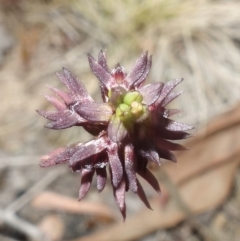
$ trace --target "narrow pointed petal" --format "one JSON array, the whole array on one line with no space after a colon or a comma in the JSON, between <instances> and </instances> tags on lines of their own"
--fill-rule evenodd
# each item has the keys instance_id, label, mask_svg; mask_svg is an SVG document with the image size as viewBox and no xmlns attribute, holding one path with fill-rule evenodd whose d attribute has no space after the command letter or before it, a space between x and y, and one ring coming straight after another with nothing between
<instances>
[{"instance_id":1,"label":"narrow pointed petal","mask_svg":"<svg viewBox=\"0 0 240 241\"><path fill-rule=\"evenodd\" d=\"M161 131L161 134L160 134L162 138L170 140L177 140L186 139L192 137L192 135L186 132L180 131L171 131L164 129L159 130Z\"/></svg>"},{"instance_id":2,"label":"narrow pointed petal","mask_svg":"<svg viewBox=\"0 0 240 241\"><path fill-rule=\"evenodd\" d=\"M177 122L176 122L172 120L168 119L168 120L167 124L165 128L170 131L186 131L194 129L195 128L189 125L185 124L184 124Z\"/></svg>"},{"instance_id":3,"label":"narrow pointed petal","mask_svg":"<svg viewBox=\"0 0 240 241\"><path fill-rule=\"evenodd\" d=\"M114 84L114 80L110 73L107 72L93 57L89 54L88 53L88 58L90 66L92 71L101 83L102 83L109 91Z\"/></svg>"},{"instance_id":4,"label":"narrow pointed petal","mask_svg":"<svg viewBox=\"0 0 240 241\"><path fill-rule=\"evenodd\" d=\"M110 73L109 67L108 67L107 63L106 52L101 50L99 53L98 58L98 62L102 67L103 69L109 73Z\"/></svg>"},{"instance_id":5,"label":"narrow pointed petal","mask_svg":"<svg viewBox=\"0 0 240 241\"><path fill-rule=\"evenodd\" d=\"M105 103L87 102L89 103L82 103L74 107L74 110L81 116L85 119L89 121L96 122L108 122L113 113L112 108L109 104Z\"/></svg>"},{"instance_id":6,"label":"narrow pointed petal","mask_svg":"<svg viewBox=\"0 0 240 241\"><path fill-rule=\"evenodd\" d=\"M68 118L53 122L51 122L45 125L46 128L58 130L65 129L69 128L75 125L79 124L79 121L78 123L77 118L71 117L73 118Z\"/></svg>"},{"instance_id":7,"label":"narrow pointed petal","mask_svg":"<svg viewBox=\"0 0 240 241\"><path fill-rule=\"evenodd\" d=\"M97 188L100 193L104 188L106 184L107 180L107 174L106 167L102 168L96 168L97 180Z\"/></svg>"},{"instance_id":8,"label":"narrow pointed petal","mask_svg":"<svg viewBox=\"0 0 240 241\"><path fill-rule=\"evenodd\" d=\"M163 88L161 92L161 94L158 100L157 99L157 104L162 104L163 100L164 102L166 97L167 99L167 97L172 90L173 89L180 83L184 80L182 78L180 79L175 79L166 83Z\"/></svg>"},{"instance_id":9,"label":"narrow pointed petal","mask_svg":"<svg viewBox=\"0 0 240 241\"><path fill-rule=\"evenodd\" d=\"M183 150L187 150L187 148L177 143L174 143L167 140L165 140L161 138L156 138L155 140L161 147L166 149L169 150L178 151Z\"/></svg>"},{"instance_id":10,"label":"narrow pointed petal","mask_svg":"<svg viewBox=\"0 0 240 241\"><path fill-rule=\"evenodd\" d=\"M159 165L161 165L160 160L159 154L155 151L153 150L142 150L139 152L141 156L150 160L158 164Z\"/></svg>"},{"instance_id":11,"label":"narrow pointed petal","mask_svg":"<svg viewBox=\"0 0 240 241\"><path fill-rule=\"evenodd\" d=\"M138 58L133 67L127 76L125 80L127 85L127 86L131 87L135 82L139 80L144 73L145 71L148 59L148 52L144 52L140 58Z\"/></svg>"},{"instance_id":12,"label":"narrow pointed petal","mask_svg":"<svg viewBox=\"0 0 240 241\"><path fill-rule=\"evenodd\" d=\"M69 160L73 154L77 151L77 145L75 144L73 145L68 147L62 152L57 155L55 161L56 164L59 164L66 160ZM81 145L81 143L78 143L78 145Z\"/></svg>"},{"instance_id":13,"label":"narrow pointed petal","mask_svg":"<svg viewBox=\"0 0 240 241\"><path fill-rule=\"evenodd\" d=\"M83 162L84 165L84 160L91 156L92 156L101 152L105 149L106 149L106 144L102 138L94 140L93 140L83 144L77 147L77 150L75 154L70 158L69 165L72 166L76 164L78 162Z\"/></svg>"},{"instance_id":14,"label":"narrow pointed petal","mask_svg":"<svg viewBox=\"0 0 240 241\"><path fill-rule=\"evenodd\" d=\"M65 147L59 148L53 151L46 155L42 156L40 163L40 166L43 167L48 167L54 165L61 164L66 162L69 161L70 157L76 152L76 147L74 144L73 146L67 147Z\"/></svg>"},{"instance_id":15,"label":"narrow pointed petal","mask_svg":"<svg viewBox=\"0 0 240 241\"><path fill-rule=\"evenodd\" d=\"M87 121L75 113L70 111L71 110L64 110L62 111L37 111L39 114L48 119L54 121L45 125L45 127L52 129L63 129L68 128L77 124L81 124L86 122Z\"/></svg>"},{"instance_id":16,"label":"narrow pointed petal","mask_svg":"<svg viewBox=\"0 0 240 241\"><path fill-rule=\"evenodd\" d=\"M60 161L57 159L59 159L59 156L66 151L66 148L59 148L55 150L46 155L42 156L40 162L40 166L43 167L47 167L61 163L67 162L69 158L62 158L62 160ZM57 160L58 160L58 161L57 163Z\"/></svg>"},{"instance_id":17,"label":"narrow pointed petal","mask_svg":"<svg viewBox=\"0 0 240 241\"><path fill-rule=\"evenodd\" d=\"M122 122L119 117L115 116L113 116L108 126L108 135L109 137L112 141L117 143L122 141L126 136L127 134L127 130L123 123Z\"/></svg>"},{"instance_id":18,"label":"narrow pointed petal","mask_svg":"<svg viewBox=\"0 0 240 241\"><path fill-rule=\"evenodd\" d=\"M73 98L73 100L85 102L86 101L93 101L89 94L88 93L85 87L71 72L64 68L63 69L63 74L57 73L56 73L59 78L66 86L69 90Z\"/></svg>"},{"instance_id":19,"label":"narrow pointed petal","mask_svg":"<svg viewBox=\"0 0 240 241\"><path fill-rule=\"evenodd\" d=\"M166 109L164 112L163 116L166 118L170 117L171 116L180 112L180 110L178 109Z\"/></svg>"},{"instance_id":20,"label":"narrow pointed petal","mask_svg":"<svg viewBox=\"0 0 240 241\"><path fill-rule=\"evenodd\" d=\"M152 210L152 209L149 203L145 193L139 181L137 179L138 191L138 195L139 197L145 205L146 207Z\"/></svg>"},{"instance_id":21,"label":"narrow pointed petal","mask_svg":"<svg viewBox=\"0 0 240 241\"><path fill-rule=\"evenodd\" d=\"M136 154L136 158L137 162L135 163L137 163L136 167L137 166L136 168L139 172L139 170L142 171L146 169L147 165L149 160L145 157L144 157L138 152L134 153Z\"/></svg>"},{"instance_id":22,"label":"narrow pointed petal","mask_svg":"<svg viewBox=\"0 0 240 241\"><path fill-rule=\"evenodd\" d=\"M52 91L58 96L62 99L64 100L64 101L67 105L71 104L74 100L73 100L71 95L70 94L66 92L50 86L48 86L51 91Z\"/></svg>"},{"instance_id":23,"label":"narrow pointed petal","mask_svg":"<svg viewBox=\"0 0 240 241\"><path fill-rule=\"evenodd\" d=\"M144 82L148 75L151 68L152 62L152 56L149 56L145 70L141 77L134 83L134 86L137 88Z\"/></svg>"},{"instance_id":24,"label":"narrow pointed petal","mask_svg":"<svg viewBox=\"0 0 240 241\"><path fill-rule=\"evenodd\" d=\"M72 114L70 110L61 110L45 111L37 110L38 114L39 114L45 118L50 119L48 120L56 121L60 119L65 118L65 116L68 116Z\"/></svg>"},{"instance_id":25,"label":"narrow pointed petal","mask_svg":"<svg viewBox=\"0 0 240 241\"><path fill-rule=\"evenodd\" d=\"M144 86L138 89L138 90L143 97L143 103L149 106L150 105L152 105L159 97L159 95L164 85L164 83L159 82L161 83L149 84Z\"/></svg>"},{"instance_id":26,"label":"narrow pointed petal","mask_svg":"<svg viewBox=\"0 0 240 241\"><path fill-rule=\"evenodd\" d=\"M81 172L81 185L79 191L79 199L78 199L79 201L82 200L87 193L91 185L92 180L93 176L95 170L94 169L90 170L86 169L83 169Z\"/></svg>"},{"instance_id":27,"label":"narrow pointed petal","mask_svg":"<svg viewBox=\"0 0 240 241\"><path fill-rule=\"evenodd\" d=\"M152 132L156 134L154 135L159 135L160 138L171 140L176 140L185 139L190 137L193 136L188 133L184 131L186 130L190 130L194 128L191 126L179 123L176 122L170 119L164 117L162 113L159 112L157 115L153 115L152 117L152 121L153 125L152 128Z\"/></svg>"},{"instance_id":28,"label":"narrow pointed petal","mask_svg":"<svg viewBox=\"0 0 240 241\"><path fill-rule=\"evenodd\" d=\"M169 94L167 96L163 101L161 105L162 106L164 107L176 98L184 92L182 91L175 91L177 92L172 92Z\"/></svg>"},{"instance_id":29,"label":"narrow pointed petal","mask_svg":"<svg viewBox=\"0 0 240 241\"><path fill-rule=\"evenodd\" d=\"M116 189L118 187L123 177L123 169L121 161L118 154L118 148L117 144L112 142L107 148L108 157L109 159L109 163L111 168L112 180L113 185Z\"/></svg>"},{"instance_id":30,"label":"narrow pointed petal","mask_svg":"<svg viewBox=\"0 0 240 241\"><path fill-rule=\"evenodd\" d=\"M125 191L126 185L124 180L123 178L120 184L117 188L115 186L114 189L114 194L115 200L120 210L124 220L125 220L126 216L126 212L125 195Z\"/></svg>"},{"instance_id":31,"label":"narrow pointed petal","mask_svg":"<svg viewBox=\"0 0 240 241\"><path fill-rule=\"evenodd\" d=\"M66 104L62 102L56 98L52 96L44 95L46 99L54 105L57 110L63 110L67 109L67 108Z\"/></svg>"},{"instance_id":32,"label":"narrow pointed petal","mask_svg":"<svg viewBox=\"0 0 240 241\"><path fill-rule=\"evenodd\" d=\"M102 68L110 74L111 74L111 72L107 64L107 61L106 52L101 50L99 53L98 58L98 62L102 67ZM105 85L101 82L100 83L100 89L102 98L105 103L108 102L108 90Z\"/></svg>"},{"instance_id":33,"label":"narrow pointed petal","mask_svg":"<svg viewBox=\"0 0 240 241\"><path fill-rule=\"evenodd\" d=\"M103 102L106 102L104 103L108 102L108 98L109 100L108 95L108 89L102 84L100 84L100 89L101 95Z\"/></svg>"},{"instance_id":34,"label":"narrow pointed petal","mask_svg":"<svg viewBox=\"0 0 240 241\"><path fill-rule=\"evenodd\" d=\"M73 172L78 172L82 170L83 169L93 169L95 165L94 164L98 156L97 154L95 155L93 155L86 158L82 160L78 160L80 161L74 163L73 165L69 165Z\"/></svg>"},{"instance_id":35,"label":"narrow pointed petal","mask_svg":"<svg viewBox=\"0 0 240 241\"><path fill-rule=\"evenodd\" d=\"M136 173L136 165L135 160L134 149L133 145L129 144L125 146L124 153L125 166L125 170L129 185L129 188L132 192L137 193L137 188L138 188L137 184Z\"/></svg>"},{"instance_id":36,"label":"narrow pointed petal","mask_svg":"<svg viewBox=\"0 0 240 241\"><path fill-rule=\"evenodd\" d=\"M68 111L66 110L60 111L58 110L50 111L36 110L38 114L45 118L47 118L49 120L55 121L65 114Z\"/></svg>"},{"instance_id":37,"label":"narrow pointed petal","mask_svg":"<svg viewBox=\"0 0 240 241\"><path fill-rule=\"evenodd\" d=\"M175 162L176 164L177 160L174 154L170 151L162 148L160 144L158 143L156 144L158 145L157 150L158 152L160 157L174 162Z\"/></svg>"},{"instance_id":38,"label":"narrow pointed petal","mask_svg":"<svg viewBox=\"0 0 240 241\"><path fill-rule=\"evenodd\" d=\"M161 195L161 190L159 184L159 183L153 174L147 169L146 169L142 171L138 171L138 174L148 182L159 195Z\"/></svg>"}]
</instances>

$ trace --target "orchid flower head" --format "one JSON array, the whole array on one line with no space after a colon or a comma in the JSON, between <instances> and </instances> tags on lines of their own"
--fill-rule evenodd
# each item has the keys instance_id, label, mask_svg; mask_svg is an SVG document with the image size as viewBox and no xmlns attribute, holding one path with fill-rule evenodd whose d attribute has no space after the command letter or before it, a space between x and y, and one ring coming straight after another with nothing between
<instances>
[{"instance_id":1,"label":"orchid flower head","mask_svg":"<svg viewBox=\"0 0 240 241\"><path fill-rule=\"evenodd\" d=\"M161 165L161 158L176 162L176 158L172 151L187 149L173 141L192 137L188 132L194 127L177 122L169 118L179 111L175 109L166 109L167 105L182 93L173 89L182 82L182 78L172 80L166 83L161 82L144 85L151 68L152 58L146 51L137 59L131 70L127 72L121 64L117 64L112 70L107 65L106 51L100 51L97 60L89 54L88 59L91 70L98 80L102 98L102 102L95 102L82 83L71 72L64 68L61 73L56 74L66 87L68 91L63 91L50 86L50 88L57 96L46 96L47 100L53 104L56 110L46 111L36 111L42 116L51 121L45 127L57 130L77 126L82 127L88 132L93 135L93 139L85 143L78 143L74 145L58 149L42 157L40 165L44 167L65 163L75 172L80 173L81 179L79 194L79 201L86 195L91 185L93 174L97 175L97 188L100 193L105 187L108 174L111 181L115 200L124 218L126 216L125 193L129 190L137 194L149 209L151 207L137 176L144 178L160 195L160 187L157 180L147 167L149 161Z\"/></svg>"}]
</instances>

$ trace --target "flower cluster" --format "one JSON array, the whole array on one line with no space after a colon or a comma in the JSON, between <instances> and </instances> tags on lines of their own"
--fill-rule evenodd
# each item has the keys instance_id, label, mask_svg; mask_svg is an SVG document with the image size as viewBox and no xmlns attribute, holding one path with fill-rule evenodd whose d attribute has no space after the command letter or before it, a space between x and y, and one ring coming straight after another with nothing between
<instances>
[{"instance_id":1,"label":"flower cluster","mask_svg":"<svg viewBox=\"0 0 240 241\"><path fill-rule=\"evenodd\" d=\"M187 138L192 136L185 131L192 130L191 126L173 121L169 117L179 111L175 109L165 109L166 105L182 93L172 90L184 79L177 79L164 83L143 84L147 77L151 67L152 60L146 51L138 59L129 74L119 63L111 71L107 64L105 52L101 50L97 60L88 54L89 63L92 71L99 81L103 103L95 102L86 90L83 84L64 67L62 73L57 73L58 78L67 86L68 92L51 87L49 88L59 97L45 96L55 107L55 111L37 111L40 115L50 120L46 127L53 129L62 129L74 126L81 126L95 137L90 141L58 149L43 157L40 166L45 167L67 162L72 171L81 173L81 184L79 192L79 201L85 196L90 187L95 172L97 176L97 191L102 191L106 184L108 167L114 195L117 204L124 218L126 214L125 199L125 192L129 190L137 194L148 208L150 206L143 189L137 178L137 174L142 177L160 194L159 183L147 167L148 161L152 161L160 165L160 158L166 159L177 162L172 150L184 150L185 148L179 144L168 141Z\"/></svg>"}]
</instances>

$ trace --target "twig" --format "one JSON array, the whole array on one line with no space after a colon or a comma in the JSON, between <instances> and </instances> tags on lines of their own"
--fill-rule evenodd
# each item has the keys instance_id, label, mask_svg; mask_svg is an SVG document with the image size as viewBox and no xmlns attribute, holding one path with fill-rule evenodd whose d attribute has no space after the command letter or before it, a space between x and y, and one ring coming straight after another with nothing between
<instances>
[{"instance_id":1,"label":"twig","mask_svg":"<svg viewBox=\"0 0 240 241\"><path fill-rule=\"evenodd\" d=\"M27 192L26 192L21 196L9 205L5 210L15 212L22 208L25 205L38 193L42 190L52 182L58 177L64 173L65 173L66 169L64 169L58 168L54 170L49 172L30 188L29 188Z\"/></svg>"},{"instance_id":2,"label":"twig","mask_svg":"<svg viewBox=\"0 0 240 241\"><path fill-rule=\"evenodd\" d=\"M97 217L100 217L106 219L106 221L112 221L116 219L116 218L113 211L110 207L105 204L101 203L85 201L81 201L80 203L77 202L75 198L67 197L63 195L52 192L45 191L45 192L40 193L31 203L34 208L37 208L41 210L52 210L56 211L59 210L62 212L78 214L91 214Z\"/></svg>"},{"instance_id":3,"label":"twig","mask_svg":"<svg viewBox=\"0 0 240 241\"><path fill-rule=\"evenodd\" d=\"M0 209L0 220L19 231L27 235L32 240L37 241L48 240L40 230L35 226L20 218L16 216L13 212L4 210L4 211Z\"/></svg>"}]
</instances>

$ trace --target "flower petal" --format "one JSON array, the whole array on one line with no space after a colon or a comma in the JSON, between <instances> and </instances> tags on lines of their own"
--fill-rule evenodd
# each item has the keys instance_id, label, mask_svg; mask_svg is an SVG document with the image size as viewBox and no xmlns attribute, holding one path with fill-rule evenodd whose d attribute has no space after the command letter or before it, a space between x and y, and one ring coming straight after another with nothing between
<instances>
[{"instance_id":1,"label":"flower petal","mask_svg":"<svg viewBox=\"0 0 240 241\"><path fill-rule=\"evenodd\" d=\"M63 129L69 128L77 124L78 124L78 122L76 118L67 118L69 119L60 120L55 122L51 122L45 125L46 128L58 130Z\"/></svg>"},{"instance_id":2,"label":"flower petal","mask_svg":"<svg viewBox=\"0 0 240 241\"><path fill-rule=\"evenodd\" d=\"M109 66L108 68L107 62L106 51L102 51L102 49L99 53L98 58L98 62L102 67L102 68L108 72L109 73L110 73Z\"/></svg>"},{"instance_id":3,"label":"flower petal","mask_svg":"<svg viewBox=\"0 0 240 241\"><path fill-rule=\"evenodd\" d=\"M129 188L132 192L137 193L137 187L136 170L136 165L135 161L134 148L132 144L127 144L125 147L124 152L125 170L129 185Z\"/></svg>"},{"instance_id":4,"label":"flower petal","mask_svg":"<svg viewBox=\"0 0 240 241\"><path fill-rule=\"evenodd\" d=\"M72 96L73 100L78 101L84 102L87 101L93 101L93 100L88 93L84 85L69 71L65 68L63 68L63 74L57 73L56 73L59 78L66 86L69 90Z\"/></svg>"},{"instance_id":5,"label":"flower petal","mask_svg":"<svg viewBox=\"0 0 240 241\"><path fill-rule=\"evenodd\" d=\"M106 184L107 178L107 176L106 167L102 167L104 168L96 168L97 178L97 188L100 193L104 188Z\"/></svg>"},{"instance_id":6,"label":"flower petal","mask_svg":"<svg viewBox=\"0 0 240 241\"><path fill-rule=\"evenodd\" d=\"M172 152L161 147L159 143L157 143L157 151L160 157L174 162L177 162L177 160L175 156Z\"/></svg>"},{"instance_id":7,"label":"flower petal","mask_svg":"<svg viewBox=\"0 0 240 241\"><path fill-rule=\"evenodd\" d=\"M163 116L166 118L170 117L171 116L180 112L180 110L178 109L165 109Z\"/></svg>"},{"instance_id":8,"label":"flower petal","mask_svg":"<svg viewBox=\"0 0 240 241\"><path fill-rule=\"evenodd\" d=\"M89 64L90 66L92 71L101 83L109 90L114 86L115 86L114 79L111 75L111 74L106 71L89 53L88 56Z\"/></svg>"},{"instance_id":9,"label":"flower petal","mask_svg":"<svg viewBox=\"0 0 240 241\"><path fill-rule=\"evenodd\" d=\"M127 76L125 80L126 83L128 87L131 87L135 82L139 80L144 73L145 71L148 59L148 52L144 52L140 57L141 58L138 58L133 67Z\"/></svg>"},{"instance_id":10,"label":"flower petal","mask_svg":"<svg viewBox=\"0 0 240 241\"><path fill-rule=\"evenodd\" d=\"M160 160L159 154L154 150L148 149L150 150L140 150L139 152L141 156L150 160L158 164L159 165L161 165Z\"/></svg>"},{"instance_id":11,"label":"flower petal","mask_svg":"<svg viewBox=\"0 0 240 241\"><path fill-rule=\"evenodd\" d=\"M143 103L149 106L150 105L152 105L159 97L159 95L164 85L164 83L160 82L159 83L144 85L144 86L139 88L138 90L143 97Z\"/></svg>"},{"instance_id":12,"label":"flower petal","mask_svg":"<svg viewBox=\"0 0 240 241\"><path fill-rule=\"evenodd\" d=\"M149 56L148 61L147 59L147 64L144 72L140 78L134 83L134 87L137 88L140 86L147 77L151 68L152 62L152 56Z\"/></svg>"},{"instance_id":13,"label":"flower petal","mask_svg":"<svg viewBox=\"0 0 240 241\"><path fill-rule=\"evenodd\" d=\"M60 164L69 161L70 157L76 152L76 147L74 146L70 146L72 147L65 147L59 148L53 151L46 155L42 156L40 163L40 166L43 167L48 167L54 165Z\"/></svg>"},{"instance_id":14,"label":"flower petal","mask_svg":"<svg viewBox=\"0 0 240 241\"><path fill-rule=\"evenodd\" d=\"M56 163L58 162L56 161L66 149L67 148L59 148L55 150L46 155L42 156L40 162L40 166L43 167L47 167L58 164L58 163L62 163L67 162L69 158L67 159L68 158L64 158L63 157L62 162L61 162Z\"/></svg>"},{"instance_id":15,"label":"flower petal","mask_svg":"<svg viewBox=\"0 0 240 241\"><path fill-rule=\"evenodd\" d=\"M166 97L161 104L161 106L162 106L164 107L176 98L184 92L182 91L178 91L178 92L176 91L174 92L172 92L166 96Z\"/></svg>"},{"instance_id":16,"label":"flower petal","mask_svg":"<svg viewBox=\"0 0 240 241\"><path fill-rule=\"evenodd\" d=\"M159 98L156 103L159 105L160 104L162 104L163 100L164 102L166 97L167 99L167 97L172 90L173 89L180 83L183 81L183 78L179 79L175 79L166 83L163 88L161 92L161 94Z\"/></svg>"},{"instance_id":17,"label":"flower petal","mask_svg":"<svg viewBox=\"0 0 240 241\"><path fill-rule=\"evenodd\" d=\"M124 180L123 178L120 184L117 188L115 186L114 189L114 194L115 200L120 210L124 220L125 220L126 216L126 212L125 195L125 191L126 185Z\"/></svg>"},{"instance_id":18,"label":"flower petal","mask_svg":"<svg viewBox=\"0 0 240 241\"><path fill-rule=\"evenodd\" d=\"M38 114L45 118L49 119L47 120L51 120L55 121L59 119L61 117L59 116L64 116L66 112L67 114L68 110L59 111L59 110L50 111L36 110Z\"/></svg>"},{"instance_id":19,"label":"flower petal","mask_svg":"<svg viewBox=\"0 0 240 241\"><path fill-rule=\"evenodd\" d=\"M58 96L62 99L63 99L66 104L69 105L74 101L72 98L72 96L68 93L64 91L58 89L50 86L47 87L52 91Z\"/></svg>"},{"instance_id":20,"label":"flower petal","mask_svg":"<svg viewBox=\"0 0 240 241\"><path fill-rule=\"evenodd\" d=\"M77 146L75 143L74 145L67 147L66 150L58 154L55 161L56 164L59 164L66 160L69 160L73 154L77 151ZM78 145L81 145L81 143L78 143Z\"/></svg>"},{"instance_id":21,"label":"flower petal","mask_svg":"<svg viewBox=\"0 0 240 241\"><path fill-rule=\"evenodd\" d=\"M95 170L94 169L90 170L86 169L82 169L81 174L82 175L81 178L81 185L79 191L79 199L78 199L79 201L82 200L82 199L87 193L91 185L92 180L94 173Z\"/></svg>"},{"instance_id":22,"label":"flower petal","mask_svg":"<svg viewBox=\"0 0 240 241\"><path fill-rule=\"evenodd\" d=\"M46 99L54 105L57 110L63 110L67 109L67 105L56 98L52 96L44 95Z\"/></svg>"},{"instance_id":23,"label":"flower petal","mask_svg":"<svg viewBox=\"0 0 240 241\"><path fill-rule=\"evenodd\" d=\"M111 73L109 68L107 64L106 52L101 50L99 53L98 58L98 62L102 67L102 68L110 74ZM108 102L108 90L104 84L100 82L100 89L102 98L105 103Z\"/></svg>"},{"instance_id":24,"label":"flower petal","mask_svg":"<svg viewBox=\"0 0 240 241\"><path fill-rule=\"evenodd\" d=\"M103 103L89 102L85 102L87 103L82 103L75 106L74 109L78 114L87 120L93 122L107 122L109 121L111 116L112 116L112 108L109 104Z\"/></svg>"},{"instance_id":25,"label":"flower petal","mask_svg":"<svg viewBox=\"0 0 240 241\"><path fill-rule=\"evenodd\" d=\"M107 150L109 162L111 168L112 180L113 185L116 189L118 187L123 177L123 169L121 161L118 154L118 147L116 143L112 142L112 143L108 145Z\"/></svg>"},{"instance_id":26,"label":"flower petal","mask_svg":"<svg viewBox=\"0 0 240 241\"><path fill-rule=\"evenodd\" d=\"M97 158L98 158L98 154L94 154L96 155L92 155L82 160L78 160L80 161L74 163L73 165L69 165L71 168L73 172L78 172L82 170L83 169L93 169L95 165L93 164L95 163Z\"/></svg>"},{"instance_id":27,"label":"flower petal","mask_svg":"<svg viewBox=\"0 0 240 241\"><path fill-rule=\"evenodd\" d=\"M75 165L79 162L81 162L83 166L86 163L83 161L89 157L90 157L102 152L105 148L106 150L106 145L103 139L102 138L98 138L100 139L93 140L83 144L77 146L77 150L75 154L71 157L69 163L70 167L74 166Z\"/></svg>"},{"instance_id":28,"label":"flower petal","mask_svg":"<svg viewBox=\"0 0 240 241\"><path fill-rule=\"evenodd\" d=\"M162 130L159 130L161 137L165 139L172 140L177 140L186 139L192 137L192 135L186 132L182 131L171 131L164 129L160 129Z\"/></svg>"},{"instance_id":29,"label":"flower petal","mask_svg":"<svg viewBox=\"0 0 240 241\"><path fill-rule=\"evenodd\" d=\"M52 129L65 129L73 126L77 124L81 124L87 121L75 113L70 111L71 110L65 110L63 111L37 111L39 114L48 119L53 120L53 122L51 122L45 125L45 127Z\"/></svg>"},{"instance_id":30,"label":"flower petal","mask_svg":"<svg viewBox=\"0 0 240 241\"><path fill-rule=\"evenodd\" d=\"M161 190L158 182L154 175L146 168L145 170L138 170L138 172L137 173L148 182L159 195L161 195Z\"/></svg>"},{"instance_id":31,"label":"flower petal","mask_svg":"<svg viewBox=\"0 0 240 241\"><path fill-rule=\"evenodd\" d=\"M138 191L138 195L139 197L146 206L147 207L152 210L152 209L149 203L145 193L139 181L137 179Z\"/></svg>"},{"instance_id":32,"label":"flower petal","mask_svg":"<svg viewBox=\"0 0 240 241\"><path fill-rule=\"evenodd\" d=\"M120 142L126 137L127 133L128 133L126 128L123 123L120 119L120 118L114 115L111 119L111 120L108 126L108 135L109 137L112 141L117 143Z\"/></svg>"},{"instance_id":33,"label":"flower petal","mask_svg":"<svg viewBox=\"0 0 240 241\"><path fill-rule=\"evenodd\" d=\"M194 128L191 126L179 123L165 117L164 115L165 111L163 113L161 109L160 107L160 109L155 112L157 113L153 113L152 118L152 127L151 125L152 130L150 130L161 138L172 140L176 140L185 139L190 137L193 136L185 132L185 130L190 130Z\"/></svg>"},{"instance_id":34,"label":"flower petal","mask_svg":"<svg viewBox=\"0 0 240 241\"><path fill-rule=\"evenodd\" d=\"M69 115L69 113L71 114L70 110L58 110L48 111L36 110L38 111L36 112L45 118L50 119L48 120L56 121L60 119L64 118L64 117Z\"/></svg>"},{"instance_id":35,"label":"flower petal","mask_svg":"<svg viewBox=\"0 0 240 241\"><path fill-rule=\"evenodd\" d=\"M182 150L187 150L187 148L177 143L170 142L170 141L162 139L162 138L157 137L156 139L155 137L155 140L161 147L166 149L169 150L175 150L173 151Z\"/></svg>"},{"instance_id":36,"label":"flower petal","mask_svg":"<svg viewBox=\"0 0 240 241\"><path fill-rule=\"evenodd\" d=\"M195 128L189 125L173 121L174 120L167 119L167 122L165 128L170 131L186 131L194 129Z\"/></svg>"}]
</instances>

